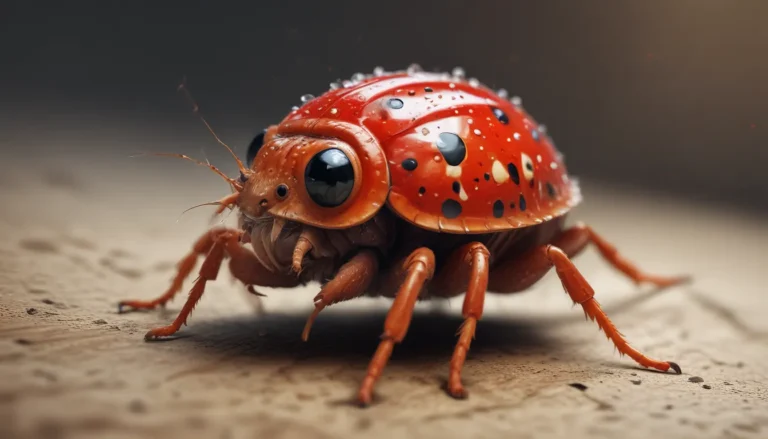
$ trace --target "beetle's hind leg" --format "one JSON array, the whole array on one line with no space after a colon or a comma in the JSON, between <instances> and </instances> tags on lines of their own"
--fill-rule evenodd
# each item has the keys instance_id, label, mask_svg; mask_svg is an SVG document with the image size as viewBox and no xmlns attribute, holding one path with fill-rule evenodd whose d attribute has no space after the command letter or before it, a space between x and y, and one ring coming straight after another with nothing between
<instances>
[{"instance_id":1,"label":"beetle's hind leg","mask_svg":"<svg viewBox=\"0 0 768 439\"><path fill-rule=\"evenodd\" d=\"M563 232L551 244L538 247L518 258L499 262L490 273L489 287L492 291L505 292L519 291L528 287L537 281L554 266L564 288L574 302L580 304L588 317L599 325L621 354L626 354L643 366L664 371L673 370L680 374L680 368L676 363L656 360L648 357L630 346L602 309L594 297L594 291L569 258L582 251L589 242L595 243L602 255L614 266L636 282L649 282L658 286L669 286L685 281L686 277L664 277L645 274L632 264L621 258L613 247L598 236L588 226L578 225Z\"/></svg>"}]
</instances>

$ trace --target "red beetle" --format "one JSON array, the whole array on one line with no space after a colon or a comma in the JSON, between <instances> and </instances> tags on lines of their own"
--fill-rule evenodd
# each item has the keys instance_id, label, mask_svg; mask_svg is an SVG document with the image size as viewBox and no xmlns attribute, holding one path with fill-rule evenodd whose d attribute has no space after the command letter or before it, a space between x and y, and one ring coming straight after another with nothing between
<instances>
[{"instance_id":1,"label":"red beetle","mask_svg":"<svg viewBox=\"0 0 768 439\"><path fill-rule=\"evenodd\" d=\"M464 295L463 323L450 365L447 391L457 399L467 395L459 376L482 312L486 290L504 294L526 290L554 267L566 291L605 332L622 354L627 354L644 367L681 372L676 363L649 358L629 345L594 299L594 291L570 260L591 242L608 262L637 283L669 286L683 281L685 277L664 277L645 274L618 254L615 248L586 225L564 228L566 213L582 199L577 182L569 177L562 158L543 127L523 110L518 97L508 100L506 91L492 91L456 69L450 74L425 73L413 66L406 71L389 73L377 68L372 75L357 74L349 81L331 84L331 90L316 98L308 94L279 125L271 126L251 143L246 166L233 154L240 168L240 177L234 180L207 164L229 182L235 191L220 201L218 212L235 207L240 211L239 228L216 228L204 234L179 264L178 273L169 290L155 301L122 301L119 308L147 309L164 304L180 291L184 279L191 273L199 255L206 256L185 306L171 325L150 330L145 339L170 336L179 330L202 295L207 282L215 279L224 257L229 257L231 273L257 295L254 286L293 287L315 279L323 284L302 336L306 340L313 322L322 309L337 302L368 295L380 295L394 299L384 324L384 331L357 396L364 405L371 401L373 388L396 344L405 338L417 299Z\"/></svg>"}]
</instances>

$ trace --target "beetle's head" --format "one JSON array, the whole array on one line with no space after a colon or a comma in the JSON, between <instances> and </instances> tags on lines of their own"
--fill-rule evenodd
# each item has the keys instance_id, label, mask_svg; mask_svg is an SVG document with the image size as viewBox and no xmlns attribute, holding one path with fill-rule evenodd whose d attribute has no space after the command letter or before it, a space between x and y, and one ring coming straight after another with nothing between
<instances>
[{"instance_id":1,"label":"beetle's head","mask_svg":"<svg viewBox=\"0 0 768 439\"><path fill-rule=\"evenodd\" d=\"M338 139L311 137L302 135L274 136L262 133L252 141L247 154L247 170L241 172L239 181L243 185L237 204L244 216L254 219L270 215L315 225L320 225L331 216L336 215L352 201L360 186L361 168L357 154L348 144Z\"/></svg>"}]
</instances>

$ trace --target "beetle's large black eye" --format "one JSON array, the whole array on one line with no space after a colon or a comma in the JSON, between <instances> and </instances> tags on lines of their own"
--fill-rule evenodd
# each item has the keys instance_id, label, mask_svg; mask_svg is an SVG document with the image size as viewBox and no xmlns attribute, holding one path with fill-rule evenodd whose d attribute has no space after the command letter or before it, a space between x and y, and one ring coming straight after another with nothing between
<instances>
[{"instance_id":1,"label":"beetle's large black eye","mask_svg":"<svg viewBox=\"0 0 768 439\"><path fill-rule=\"evenodd\" d=\"M253 140L250 144L247 151L246 160L246 165L250 168L252 164L255 157L260 149L263 145L266 132L266 130L262 131L264 132L258 134Z\"/></svg>"},{"instance_id":2,"label":"beetle's large black eye","mask_svg":"<svg viewBox=\"0 0 768 439\"><path fill-rule=\"evenodd\" d=\"M318 205L325 207L335 207L344 203L351 193L354 186L354 170L350 160L340 149L332 148L317 153L309 162L305 171L305 182L308 194Z\"/></svg>"}]
</instances>

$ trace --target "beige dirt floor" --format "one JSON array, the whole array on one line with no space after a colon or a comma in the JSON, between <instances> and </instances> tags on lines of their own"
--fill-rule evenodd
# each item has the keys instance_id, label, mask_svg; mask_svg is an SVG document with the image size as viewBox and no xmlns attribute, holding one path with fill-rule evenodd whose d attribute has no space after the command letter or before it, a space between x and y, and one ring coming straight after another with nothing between
<instances>
[{"instance_id":1,"label":"beige dirt floor","mask_svg":"<svg viewBox=\"0 0 768 439\"><path fill-rule=\"evenodd\" d=\"M632 344L651 356L680 363L683 376L647 371L615 353L610 343L568 298L552 272L530 292L509 297L490 297L464 372L469 400L451 400L441 389L459 325L461 302L421 303L405 342L398 347L376 390L375 404L364 410L350 403L377 343L388 301L367 298L331 307L321 315L307 344L298 338L318 285L298 290L268 290L261 316L258 303L224 273L209 289L190 320L174 341L147 343L141 338L147 329L170 322L184 301L181 295L164 311L118 315L115 304L122 298L153 298L167 287L175 263L207 226L210 207L176 218L184 208L226 195L226 186L204 170L187 164L142 158L84 162L76 160L4 160L0 185L0 438L196 438L485 438L768 438L768 221L764 218L713 206L691 205L663 197L617 192L585 184L585 202L570 218L586 221L621 248L623 254L651 272L694 275L694 283L662 291L636 286L618 274L589 249L575 260L594 288L601 303Z\"/></svg>"}]
</instances>

